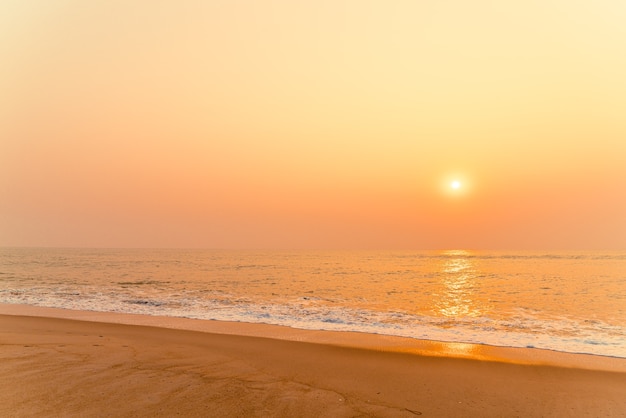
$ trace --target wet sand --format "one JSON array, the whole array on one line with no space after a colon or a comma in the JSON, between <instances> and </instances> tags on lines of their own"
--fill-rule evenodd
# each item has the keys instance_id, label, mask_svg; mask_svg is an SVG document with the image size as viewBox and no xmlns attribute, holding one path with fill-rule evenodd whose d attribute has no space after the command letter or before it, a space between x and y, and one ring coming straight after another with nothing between
<instances>
[{"instance_id":1,"label":"wet sand","mask_svg":"<svg viewBox=\"0 0 626 418\"><path fill-rule=\"evenodd\" d=\"M121 416L312 417L340 417L373 416L379 417L452 416L534 417L547 416L626 416L626 372L525 363L415 354L410 350L369 348L314 342L228 333L206 332L150 326L7 314L5 310L0 322L0 416L24 417L41 416ZM216 322L213 326L229 327Z\"/></svg>"}]
</instances>

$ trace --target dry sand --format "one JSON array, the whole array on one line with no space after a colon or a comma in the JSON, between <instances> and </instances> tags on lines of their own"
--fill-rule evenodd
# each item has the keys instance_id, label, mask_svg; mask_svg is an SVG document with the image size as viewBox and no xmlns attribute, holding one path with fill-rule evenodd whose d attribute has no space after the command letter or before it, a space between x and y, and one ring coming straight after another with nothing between
<instances>
[{"instance_id":1,"label":"dry sand","mask_svg":"<svg viewBox=\"0 0 626 418\"><path fill-rule=\"evenodd\" d=\"M626 373L578 368L428 356L390 350L386 351L253 336L232 335L146 326L0 314L0 417L107 416L324 417L374 416L379 417L465 417L626 416Z\"/></svg>"}]
</instances>

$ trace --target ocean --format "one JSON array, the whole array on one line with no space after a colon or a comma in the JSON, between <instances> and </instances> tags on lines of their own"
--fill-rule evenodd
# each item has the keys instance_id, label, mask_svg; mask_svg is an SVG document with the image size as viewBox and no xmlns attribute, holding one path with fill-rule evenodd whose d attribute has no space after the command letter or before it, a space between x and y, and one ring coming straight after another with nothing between
<instances>
[{"instance_id":1,"label":"ocean","mask_svg":"<svg viewBox=\"0 0 626 418\"><path fill-rule=\"evenodd\" d=\"M238 251L205 250L0 248L0 303L21 304L69 309L274 324L305 329L363 332L451 342L474 343L508 347L527 347L626 358L626 252L502 252L480 251Z\"/></svg>"}]
</instances>

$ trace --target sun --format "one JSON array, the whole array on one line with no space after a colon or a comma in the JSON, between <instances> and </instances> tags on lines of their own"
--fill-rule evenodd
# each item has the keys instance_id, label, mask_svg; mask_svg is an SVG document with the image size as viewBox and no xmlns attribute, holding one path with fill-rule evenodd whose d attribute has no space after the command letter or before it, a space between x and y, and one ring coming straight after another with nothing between
<instances>
[{"instance_id":1,"label":"sun","mask_svg":"<svg viewBox=\"0 0 626 418\"><path fill-rule=\"evenodd\" d=\"M473 179L465 173L453 172L441 177L438 186L440 194L456 199L469 196L473 193L475 186Z\"/></svg>"}]
</instances>

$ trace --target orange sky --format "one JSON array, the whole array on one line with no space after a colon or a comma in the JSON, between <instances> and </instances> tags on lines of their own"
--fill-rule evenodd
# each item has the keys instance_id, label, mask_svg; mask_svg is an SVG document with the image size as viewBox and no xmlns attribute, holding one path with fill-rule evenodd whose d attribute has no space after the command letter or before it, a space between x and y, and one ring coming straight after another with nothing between
<instances>
[{"instance_id":1,"label":"orange sky","mask_svg":"<svg viewBox=\"0 0 626 418\"><path fill-rule=\"evenodd\" d=\"M0 246L203 247L214 248L531 249L626 249L626 1L553 0L508 2L447 0L427 1L162 1L14 1L0 3ZM455 178L463 184L454 194L449 185Z\"/></svg>"}]
</instances>

